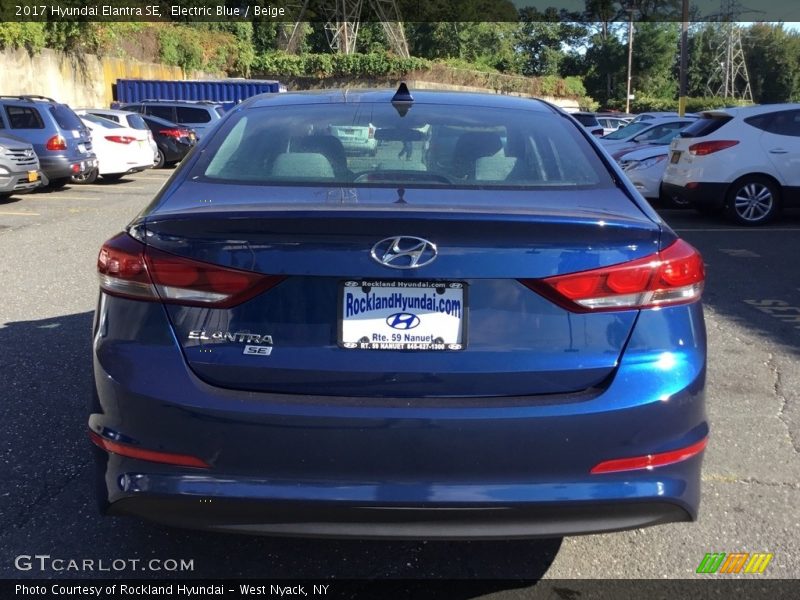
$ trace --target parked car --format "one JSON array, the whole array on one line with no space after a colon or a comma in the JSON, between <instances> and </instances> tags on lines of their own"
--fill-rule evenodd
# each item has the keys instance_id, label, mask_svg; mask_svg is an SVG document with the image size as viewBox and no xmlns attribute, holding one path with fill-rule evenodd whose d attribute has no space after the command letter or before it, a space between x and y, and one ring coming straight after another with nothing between
<instances>
[{"instance_id":1,"label":"parked car","mask_svg":"<svg viewBox=\"0 0 800 600\"><path fill-rule=\"evenodd\" d=\"M636 135L626 141L610 142L604 145L615 160L628 153L651 145L666 146L684 129L695 120L690 118L666 118L644 121L651 125L643 129Z\"/></svg>"},{"instance_id":2,"label":"parked car","mask_svg":"<svg viewBox=\"0 0 800 600\"><path fill-rule=\"evenodd\" d=\"M96 447L98 499L107 513L134 515L173 525L222 531L286 535L418 538L509 538L613 531L697 518L702 460L709 428L704 407L706 344L701 298L704 278L703 258L661 219L569 115L545 102L508 96L406 90L357 90L310 93L271 94L246 100L186 158L156 197L128 227L103 245L98 258L100 296L92 334L95 384L87 428ZM385 140L419 142L424 130L461 129L448 164L458 175L420 163L403 171L333 151L327 126L355 123L366 114Z\"/></svg>"},{"instance_id":3,"label":"parked car","mask_svg":"<svg viewBox=\"0 0 800 600\"><path fill-rule=\"evenodd\" d=\"M634 139L639 139L644 140L650 135L654 135L659 138L669 130L679 130L691 123L691 119L675 117L671 118L667 117L632 123L612 133L601 138L600 141L604 148L611 152L630 144L635 144ZM655 129L665 125L669 126L664 129Z\"/></svg>"},{"instance_id":4,"label":"parked car","mask_svg":"<svg viewBox=\"0 0 800 600\"><path fill-rule=\"evenodd\" d=\"M663 189L667 196L690 204L700 212L713 214L724 211L727 216L742 225L762 225L777 217L783 207L800 206L800 104L774 104L707 111L672 142L670 160L663 179Z\"/></svg>"},{"instance_id":5,"label":"parked car","mask_svg":"<svg viewBox=\"0 0 800 600\"><path fill-rule=\"evenodd\" d=\"M607 135L627 125L631 120L620 117L610 116L602 116L598 115L597 118L598 122L603 128L603 135Z\"/></svg>"},{"instance_id":6,"label":"parked car","mask_svg":"<svg viewBox=\"0 0 800 600\"><path fill-rule=\"evenodd\" d=\"M110 109L85 108L76 110L76 114L81 115L89 114L112 121L126 127L146 132L148 136L148 141L152 150L154 163L158 163L158 147L152 133L140 114L135 112Z\"/></svg>"},{"instance_id":7,"label":"parked car","mask_svg":"<svg viewBox=\"0 0 800 600\"><path fill-rule=\"evenodd\" d=\"M631 122L634 123L655 119L668 117L672 118L680 116L678 112L670 111L655 111L653 112L647 112L636 115ZM685 113L684 117L697 117L697 113Z\"/></svg>"},{"instance_id":8,"label":"parked car","mask_svg":"<svg viewBox=\"0 0 800 600\"><path fill-rule=\"evenodd\" d=\"M80 175L91 171L97 167L97 161L92 149L91 139L87 128L67 105L42 96L23 95L19 96L0 96L0 127L32 144L40 162L40 167L45 179L44 184L56 189L68 183L73 175Z\"/></svg>"},{"instance_id":9,"label":"parked car","mask_svg":"<svg viewBox=\"0 0 800 600\"><path fill-rule=\"evenodd\" d=\"M594 136L601 137L604 133L604 128L599 122L595 114L588 112L575 112L570 115L577 120Z\"/></svg>"},{"instance_id":10,"label":"parked car","mask_svg":"<svg viewBox=\"0 0 800 600\"><path fill-rule=\"evenodd\" d=\"M661 199L661 182L667 165L669 154L669 145L646 145L644 148L632 151L619 158L618 162L637 190L647 199L652 201ZM684 207L685 203L668 200L669 204L675 207Z\"/></svg>"},{"instance_id":11,"label":"parked car","mask_svg":"<svg viewBox=\"0 0 800 600\"><path fill-rule=\"evenodd\" d=\"M197 138L194 131L157 117L143 116L144 121L152 133L157 147L157 154L154 168L160 168L171 166L181 161L196 144Z\"/></svg>"},{"instance_id":12,"label":"parked car","mask_svg":"<svg viewBox=\"0 0 800 600\"><path fill-rule=\"evenodd\" d=\"M83 114L81 119L92 132L93 147L98 159L98 167L88 175L73 180L79 183L91 183L99 176L106 180L117 180L127 174L135 173L153 167L153 155L149 140L149 130L145 131L123 126L109 120L89 114Z\"/></svg>"},{"instance_id":13,"label":"parked car","mask_svg":"<svg viewBox=\"0 0 800 600\"><path fill-rule=\"evenodd\" d=\"M210 102L194 101L151 100L134 103L122 104L118 107L122 110L137 112L144 115L157 117L177 124L185 128L195 131L198 140L211 131L221 119L225 112L224 108L221 104Z\"/></svg>"},{"instance_id":14,"label":"parked car","mask_svg":"<svg viewBox=\"0 0 800 600\"><path fill-rule=\"evenodd\" d=\"M27 193L39 186L42 182L39 162L32 145L21 138L5 133L0 129L0 201L13 195Z\"/></svg>"},{"instance_id":15,"label":"parked car","mask_svg":"<svg viewBox=\"0 0 800 600\"><path fill-rule=\"evenodd\" d=\"M329 127L330 135L339 140L347 153L360 154L366 154L372 156L377 155L378 141L375 136L376 130L375 126L370 123L361 124L331 125Z\"/></svg>"}]
</instances>

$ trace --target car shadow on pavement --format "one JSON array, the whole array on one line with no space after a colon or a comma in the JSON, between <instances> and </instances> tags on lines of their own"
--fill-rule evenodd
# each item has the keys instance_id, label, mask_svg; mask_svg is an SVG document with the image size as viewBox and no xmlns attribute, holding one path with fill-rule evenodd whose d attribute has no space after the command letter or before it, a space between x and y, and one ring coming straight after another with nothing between
<instances>
[{"instance_id":1,"label":"car shadow on pavement","mask_svg":"<svg viewBox=\"0 0 800 600\"><path fill-rule=\"evenodd\" d=\"M444 595L450 599L471 598L492 592L532 585L546 573L561 546L561 539L469 542L441 541L375 541L277 538L199 532L168 528L129 517L102 517L97 513L94 495L93 462L85 426L92 387L91 362L92 311L40 320L0 323L0 363L4 372L4 402L0 403L0 434L4 440L0 475L0 511L0 546L6 550L0 565L0 578L203 578L322 579L355 580L356 592L363 580L365 594L371 580L400 579L414 598L423 598L425 585L415 580L473 580L473 584L455 586ZM191 560L192 570L174 572L124 569L119 571L18 571L12 557L35 553L76 560L153 559ZM382 589L375 597L391 597Z\"/></svg>"}]
</instances>

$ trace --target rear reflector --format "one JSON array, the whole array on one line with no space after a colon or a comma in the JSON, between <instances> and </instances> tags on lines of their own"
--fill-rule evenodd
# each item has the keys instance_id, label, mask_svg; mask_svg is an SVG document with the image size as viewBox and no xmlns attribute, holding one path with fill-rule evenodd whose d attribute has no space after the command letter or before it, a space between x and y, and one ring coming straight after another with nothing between
<instances>
[{"instance_id":1,"label":"rear reflector","mask_svg":"<svg viewBox=\"0 0 800 600\"><path fill-rule=\"evenodd\" d=\"M520 280L523 284L569 310L576 312L587 312L645 308L693 302L701 297L705 278L704 265L699 252L683 240L678 240L661 252L636 260L591 270L541 279L530 279Z\"/></svg>"},{"instance_id":2,"label":"rear reflector","mask_svg":"<svg viewBox=\"0 0 800 600\"><path fill-rule=\"evenodd\" d=\"M718 140L716 141L706 141L690 145L688 149L689 153L695 156L704 156L729 148L738 144L738 141L730 140Z\"/></svg>"},{"instance_id":3,"label":"rear reflector","mask_svg":"<svg viewBox=\"0 0 800 600\"><path fill-rule=\"evenodd\" d=\"M89 434L91 441L100 448L108 452L136 459L179 466L210 469L210 465L201 459L193 456L155 451L113 441L103 437L91 430Z\"/></svg>"},{"instance_id":4,"label":"rear reflector","mask_svg":"<svg viewBox=\"0 0 800 600\"><path fill-rule=\"evenodd\" d=\"M221 308L228 308L244 302L280 283L286 277L265 275L188 259L146 246L124 232L105 242L98 256L98 269L101 289L109 294L141 300L158 301L175 304Z\"/></svg>"},{"instance_id":5,"label":"rear reflector","mask_svg":"<svg viewBox=\"0 0 800 600\"><path fill-rule=\"evenodd\" d=\"M655 454L604 461L598 464L590 470L590 474L598 474L647 469L652 469L656 467L672 464L686 460L701 453L707 445L707 438L703 438L702 440L690 446L676 450Z\"/></svg>"}]
</instances>

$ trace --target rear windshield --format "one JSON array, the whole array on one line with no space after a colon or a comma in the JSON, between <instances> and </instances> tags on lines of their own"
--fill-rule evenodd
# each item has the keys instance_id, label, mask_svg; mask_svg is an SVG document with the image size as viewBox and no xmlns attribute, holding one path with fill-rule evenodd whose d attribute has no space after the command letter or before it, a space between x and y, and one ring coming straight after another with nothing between
<instances>
[{"instance_id":1,"label":"rear windshield","mask_svg":"<svg viewBox=\"0 0 800 600\"><path fill-rule=\"evenodd\" d=\"M651 127L651 124L645 121L640 121L629 124L614 131L603 137L603 139L610 140L615 140L626 139L629 137L646 128Z\"/></svg>"},{"instance_id":2,"label":"rear windshield","mask_svg":"<svg viewBox=\"0 0 800 600\"><path fill-rule=\"evenodd\" d=\"M191 175L215 182L285 185L392 185L485 188L596 187L612 185L611 177L596 153L570 121L553 113L466 106L415 104L403 118L390 104L351 104L299 105L248 109L237 115L216 135Z\"/></svg>"},{"instance_id":3,"label":"rear windshield","mask_svg":"<svg viewBox=\"0 0 800 600\"><path fill-rule=\"evenodd\" d=\"M123 126L111 120L91 114L84 114L80 116L84 120L109 129L113 129L122 128Z\"/></svg>"},{"instance_id":4,"label":"rear windshield","mask_svg":"<svg viewBox=\"0 0 800 600\"><path fill-rule=\"evenodd\" d=\"M61 129L70 130L78 130L83 129L83 125L78 117L68 106L59 104L57 105L51 105L49 109Z\"/></svg>"},{"instance_id":5,"label":"rear windshield","mask_svg":"<svg viewBox=\"0 0 800 600\"><path fill-rule=\"evenodd\" d=\"M141 115L137 114L129 114L126 118L128 124L131 128L139 130L144 130L148 129L147 125Z\"/></svg>"},{"instance_id":6,"label":"rear windshield","mask_svg":"<svg viewBox=\"0 0 800 600\"><path fill-rule=\"evenodd\" d=\"M729 116L703 116L692 123L679 134L681 137L688 138L703 137L716 131L733 118Z\"/></svg>"}]
</instances>

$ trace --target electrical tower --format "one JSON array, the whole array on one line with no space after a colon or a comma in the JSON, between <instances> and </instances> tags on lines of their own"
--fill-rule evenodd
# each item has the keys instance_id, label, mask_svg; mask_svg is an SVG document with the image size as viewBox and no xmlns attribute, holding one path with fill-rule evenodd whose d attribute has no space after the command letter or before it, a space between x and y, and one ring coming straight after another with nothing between
<instances>
[{"instance_id":1,"label":"electrical tower","mask_svg":"<svg viewBox=\"0 0 800 600\"><path fill-rule=\"evenodd\" d=\"M326 0L313 5L324 20L324 29L331 49L342 54L355 54L361 16L366 4L382 25L390 49L400 57L409 58L408 46L396 0ZM289 51L293 50L297 45L302 22L308 8L310 0L305 0L297 3L299 9L293 25L285 34L285 40L281 45Z\"/></svg>"},{"instance_id":2,"label":"electrical tower","mask_svg":"<svg viewBox=\"0 0 800 600\"><path fill-rule=\"evenodd\" d=\"M742 43L741 27L736 22L741 14L760 11L746 10L741 7L737 0L722 0L720 13L716 16L722 23L722 38L716 50L714 61L714 69L707 83L707 89L712 96L753 102L753 98Z\"/></svg>"}]
</instances>

